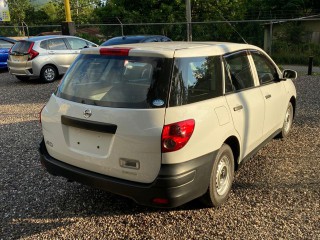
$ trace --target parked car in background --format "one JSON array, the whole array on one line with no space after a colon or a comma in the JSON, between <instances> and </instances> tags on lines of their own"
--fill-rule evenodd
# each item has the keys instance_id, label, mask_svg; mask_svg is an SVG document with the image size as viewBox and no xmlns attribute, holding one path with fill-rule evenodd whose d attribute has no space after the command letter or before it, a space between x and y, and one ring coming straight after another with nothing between
<instances>
[{"instance_id":1,"label":"parked car in background","mask_svg":"<svg viewBox=\"0 0 320 240\"><path fill-rule=\"evenodd\" d=\"M96 44L81 38L72 36L52 35L50 36L40 36L18 41L12 48L9 55L8 64L9 72L20 80L25 81L32 77L39 77L44 82L53 82L59 75L64 74L74 60L79 55L80 49L99 46Z\"/></svg>"},{"instance_id":2,"label":"parked car in background","mask_svg":"<svg viewBox=\"0 0 320 240\"><path fill-rule=\"evenodd\" d=\"M297 73L292 70L281 71L270 57L261 49L253 45L215 42L172 42L170 43L147 43L89 49L84 49L65 75L60 85L41 112L42 131L44 138L40 146L41 162L51 174L61 176L128 197L141 204L160 207L176 207L198 197L208 206L219 206L227 200L234 177L234 171L269 141L276 136L283 138L287 136L292 126L296 103L296 89L291 79L297 78Z\"/></svg>"},{"instance_id":3,"label":"parked car in background","mask_svg":"<svg viewBox=\"0 0 320 240\"><path fill-rule=\"evenodd\" d=\"M7 67L8 54L11 47L15 44L16 40L10 38L4 37L0 37L0 69L6 69Z\"/></svg>"},{"instance_id":4,"label":"parked car in background","mask_svg":"<svg viewBox=\"0 0 320 240\"><path fill-rule=\"evenodd\" d=\"M126 36L116 37L112 38L101 44L101 46L108 46L113 45L128 44L136 43L155 42L168 42L172 41L171 39L165 36L159 35L136 35L132 36Z\"/></svg>"}]
</instances>

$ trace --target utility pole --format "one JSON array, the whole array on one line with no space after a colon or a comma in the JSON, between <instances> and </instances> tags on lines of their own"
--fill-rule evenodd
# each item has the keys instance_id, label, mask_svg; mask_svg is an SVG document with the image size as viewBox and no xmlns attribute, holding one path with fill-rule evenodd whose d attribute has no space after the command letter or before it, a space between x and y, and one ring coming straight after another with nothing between
<instances>
[{"instance_id":1,"label":"utility pole","mask_svg":"<svg viewBox=\"0 0 320 240\"><path fill-rule=\"evenodd\" d=\"M187 41L192 41L192 29L191 20L192 22L191 17L191 4L190 0L186 0L186 11L187 27Z\"/></svg>"},{"instance_id":2,"label":"utility pole","mask_svg":"<svg viewBox=\"0 0 320 240\"><path fill-rule=\"evenodd\" d=\"M69 0L64 0L65 10L66 17L66 21L64 22L62 22L62 34L65 35L74 35L76 33L74 21L73 23L71 17L70 5Z\"/></svg>"}]
</instances>

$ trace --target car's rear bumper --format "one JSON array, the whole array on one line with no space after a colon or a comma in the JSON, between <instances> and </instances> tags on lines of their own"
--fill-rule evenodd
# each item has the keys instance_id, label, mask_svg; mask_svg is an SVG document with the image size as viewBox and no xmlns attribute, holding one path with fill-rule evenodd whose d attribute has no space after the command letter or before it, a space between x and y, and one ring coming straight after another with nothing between
<instances>
[{"instance_id":1,"label":"car's rear bumper","mask_svg":"<svg viewBox=\"0 0 320 240\"><path fill-rule=\"evenodd\" d=\"M159 207L176 207L203 195L206 191L208 187L213 161L217 152L216 151L211 153L184 163L169 165L171 164L162 165L158 176L155 181L149 184L140 183L129 181L107 176L93 172L70 165L51 157L47 151L46 146L42 140L39 148L40 158L42 164L50 174L64 177L94 187L99 188L117 194L131 198L136 202L143 205ZM158 199L161 203L155 203L153 199Z\"/></svg>"},{"instance_id":2,"label":"car's rear bumper","mask_svg":"<svg viewBox=\"0 0 320 240\"><path fill-rule=\"evenodd\" d=\"M35 75L32 66L32 61L22 62L18 62L10 61L10 58L7 63L8 63L8 65L9 73L13 75L24 76L29 76L31 77Z\"/></svg>"}]
</instances>

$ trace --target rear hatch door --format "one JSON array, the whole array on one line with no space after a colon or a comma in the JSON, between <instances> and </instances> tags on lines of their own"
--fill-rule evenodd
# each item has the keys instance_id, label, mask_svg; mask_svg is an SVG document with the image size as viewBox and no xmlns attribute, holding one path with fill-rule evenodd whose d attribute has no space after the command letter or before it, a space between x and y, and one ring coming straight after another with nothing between
<instances>
[{"instance_id":1,"label":"rear hatch door","mask_svg":"<svg viewBox=\"0 0 320 240\"><path fill-rule=\"evenodd\" d=\"M22 40L24 41L19 41L12 47L11 52L9 56L10 66L12 68L21 68L26 67L28 59L29 59L29 53L33 45L33 42L29 41L26 41Z\"/></svg>"},{"instance_id":2,"label":"rear hatch door","mask_svg":"<svg viewBox=\"0 0 320 240\"><path fill-rule=\"evenodd\" d=\"M68 71L62 83L42 112L42 122L44 138L49 154L55 158L75 166L106 175L128 180L146 183L152 182L158 174L161 164L161 135L164 122L166 101L172 60L155 57L105 56L90 54L80 56Z\"/></svg>"}]
</instances>

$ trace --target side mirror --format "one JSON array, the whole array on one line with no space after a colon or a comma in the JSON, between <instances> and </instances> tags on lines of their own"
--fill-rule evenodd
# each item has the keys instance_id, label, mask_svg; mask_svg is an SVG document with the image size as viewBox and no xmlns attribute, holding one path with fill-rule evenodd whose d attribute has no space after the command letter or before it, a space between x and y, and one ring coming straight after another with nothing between
<instances>
[{"instance_id":1,"label":"side mirror","mask_svg":"<svg viewBox=\"0 0 320 240\"><path fill-rule=\"evenodd\" d=\"M287 69L283 71L283 78L285 79L289 78L290 79L296 79L297 77L297 72L293 70Z\"/></svg>"}]
</instances>

